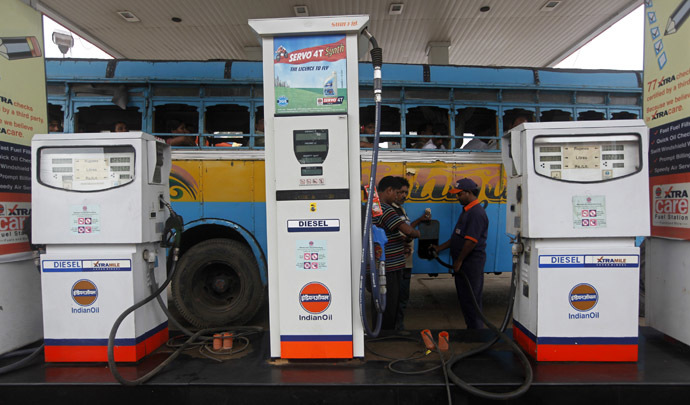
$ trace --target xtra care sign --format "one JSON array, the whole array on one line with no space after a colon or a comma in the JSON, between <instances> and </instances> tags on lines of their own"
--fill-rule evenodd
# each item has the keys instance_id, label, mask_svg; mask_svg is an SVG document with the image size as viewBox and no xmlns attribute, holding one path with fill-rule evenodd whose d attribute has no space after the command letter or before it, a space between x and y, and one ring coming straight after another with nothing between
<instances>
[{"instance_id":1,"label":"xtra care sign","mask_svg":"<svg viewBox=\"0 0 690 405\"><path fill-rule=\"evenodd\" d=\"M690 190L690 57L687 51L687 44L690 39L690 22L686 21L688 4L685 0L674 0L670 1L645 1L644 98L644 119L650 129L649 162L649 173L651 204L651 236L675 238L690 240L690 221L688 221L688 190Z\"/></svg>"},{"instance_id":2,"label":"xtra care sign","mask_svg":"<svg viewBox=\"0 0 690 405\"><path fill-rule=\"evenodd\" d=\"M29 214L31 198L31 183L30 144L34 133L47 133L47 104L46 99L42 20L41 14L20 0L1 0L0 5L0 14L3 18L0 27L0 256L29 252L30 248L27 237L23 232L25 221Z\"/></svg>"}]
</instances>

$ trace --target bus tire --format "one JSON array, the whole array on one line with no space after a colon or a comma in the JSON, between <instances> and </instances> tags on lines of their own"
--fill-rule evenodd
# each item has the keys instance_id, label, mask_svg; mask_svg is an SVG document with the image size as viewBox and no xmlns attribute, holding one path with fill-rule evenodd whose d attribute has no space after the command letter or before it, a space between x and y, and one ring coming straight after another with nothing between
<instances>
[{"instance_id":1,"label":"bus tire","mask_svg":"<svg viewBox=\"0 0 690 405\"><path fill-rule=\"evenodd\" d=\"M198 328L218 327L232 325L238 326L246 324L255 315L262 304L264 296L264 288L260 278L258 266L251 249L240 242L228 239L211 239L199 243L187 250L179 261L172 283L172 297L176 307L184 319Z\"/></svg>"}]
</instances>

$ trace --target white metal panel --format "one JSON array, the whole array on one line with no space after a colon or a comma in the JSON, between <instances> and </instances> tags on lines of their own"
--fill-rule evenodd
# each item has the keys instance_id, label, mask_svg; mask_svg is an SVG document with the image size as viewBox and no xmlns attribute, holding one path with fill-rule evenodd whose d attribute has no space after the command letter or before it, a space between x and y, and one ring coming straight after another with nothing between
<instances>
[{"instance_id":1,"label":"white metal panel","mask_svg":"<svg viewBox=\"0 0 690 405\"><path fill-rule=\"evenodd\" d=\"M79 243L95 244L100 243L135 243L160 241L164 224L168 213L159 201L159 196L169 200L169 181L168 174L171 166L170 147L163 144L150 135L139 132L129 132L126 137L121 136L114 138L112 134L66 134L35 135L32 141L32 189L33 243L52 244ZM98 192L82 192L50 187L39 181L37 176L39 161L38 155L41 148L68 147L102 147L115 146L132 146L135 151L135 158L133 163L135 172L134 181L121 186ZM155 154L149 157L148 148L155 148L156 144L162 145L165 151L160 184L149 184L149 169L146 158L155 158ZM79 210L84 210L93 224L93 233L76 232L75 224L80 216Z\"/></svg>"},{"instance_id":2,"label":"white metal panel","mask_svg":"<svg viewBox=\"0 0 690 405\"><path fill-rule=\"evenodd\" d=\"M42 321L42 308L40 275L36 268L33 259L20 261L8 262L0 264L0 305L1 309L0 314L0 354L12 351L38 340L43 336Z\"/></svg>"},{"instance_id":3,"label":"white metal panel","mask_svg":"<svg viewBox=\"0 0 690 405\"><path fill-rule=\"evenodd\" d=\"M620 120L616 121L592 121L537 123L524 123L511 132L521 131L519 155L511 158L521 160L522 177L508 173L508 208L507 231L516 233L519 224L522 237L533 238L584 237L589 238L640 236L648 236L650 231L649 216L649 199L641 190L648 190L647 156L648 152L648 130L642 120ZM641 153L641 163L637 173L628 176L600 182L568 182L538 175L535 170L533 144L535 138L541 136L572 136L586 140L588 136L617 135L635 134L640 137ZM576 226L576 210L583 200L595 210L599 206L598 226ZM514 181L520 183L522 188L522 202L518 203ZM512 147L513 153L519 150ZM520 217L518 224L515 217Z\"/></svg>"},{"instance_id":4,"label":"white metal panel","mask_svg":"<svg viewBox=\"0 0 690 405\"><path fill-rule=\"evenodd\" d=\"M645 244L645 318L648 325L686 344L690 344L690 324L687 319L690 307L690 254L690 242L681 240L674 240L659 238L647 238Z\"/></svg>"}]
</instances>

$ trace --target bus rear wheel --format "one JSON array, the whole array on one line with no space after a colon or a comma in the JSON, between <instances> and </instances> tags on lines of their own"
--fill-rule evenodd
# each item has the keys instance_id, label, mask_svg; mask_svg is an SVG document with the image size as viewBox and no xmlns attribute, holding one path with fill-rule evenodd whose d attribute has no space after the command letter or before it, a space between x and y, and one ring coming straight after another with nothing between
<instances>
[{"instance_id":1,"label":"bus rear wheel","mask_svg":"<svg viewBox=\"0 0 690 405\"><path fill-rule=\"evenodd\" d=\"M260 277L258 266L251 250L245 245L231 239L210 239L193 246L180 258L172 283L172 296L176 307L184 319L194 326L201 328L217 327L231 325L244 325L255 315L263 302L264 290Z\"/></svg>"}]
</instances>

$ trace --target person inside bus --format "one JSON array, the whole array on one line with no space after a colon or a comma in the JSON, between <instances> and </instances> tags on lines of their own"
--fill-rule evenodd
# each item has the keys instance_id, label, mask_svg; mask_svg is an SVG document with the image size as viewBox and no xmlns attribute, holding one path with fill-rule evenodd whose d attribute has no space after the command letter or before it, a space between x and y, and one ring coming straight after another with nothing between
<instances>
[{"instance_id":1,"label":"person inside bus","mask_svg":"<svg viewBox=\"0 0 690 405\"><path fill-rule=\"evenodd\" d=\"M487 137L495 137L495 131L491 124L488 124L476 132L475 136L461 149L478 150L483 150L492 148L492 145L495 145L494 139L487 139Z\"/></svg>"},{"instance_id":2,"label":"person inside bus","mask_svg":"<svg viewBox=\"0 0 690 405\"><path fill-rule=\"evenodd\" d=\"M114 126L114 128L113 132L128 132L128 128L126 123L122 121L118 121Z\"/></svg>"},{"instance_id":3,"label":"person inside bus","mask_svg":"<svg viewBox=\"0 0 690 405\"><path fill-rule=\"evenodd\" d=\"M166 143L172 146L195 146L196 144L194 137L186 136L166 136L165 139ZM186 123L180 121L174 120L170 120L167 127L169 133L178 134L187 134L191 133Z\"/></svg>"},{"instance_id":4,"label":"person inside bus","mask_svg":"<svg viewBox=\"0 0 690 405\"><path fill-rule=\"evenodd\" d=\"M375 135L375 121L368 121L361 127L362 134ZM373 145L374 137L360 137L360 147L367 148L373 148L374 144Z\"/></svg>"},{"instance_id":5,"label":"person inside bus","mask_svg":"<svg viewBox=\"0 0 690 405\"><path fill-rule=\"evenodd\" d=\"M429 139L424 145L421 149L446 149L446 146L444 144L446 136L448 132L446 127L444 124L438 123L439 124L434 124L432 129L434 137Z\"/></svg>"},{"instance_id":6,"label":"person inside bus","mask_svg":"<svg viewBox=\"0 0 690 405\"><path fill-rule=\"evenodd\" d=\"M526 122L530 122L530 120L528 116L521 114L514 118L514 119L511 125L507 130L509 130L521 124Z\"/></svg>"},{"instance_id":7,"label":"person inside bus","mask_svg":"<svg viewBox=\"0 0 690 405\"><path fill-rule=\"evenodd\" d=\"M49 124L48 128L49 132L63 132L62 126L58 119L51 119L49 122Z\"/></svg>"},{"instance_id":8,"label":"person inside bus","mask_svg":"<svg viewBox=\"0 0 690 405\"><path fill-rule=\"evenodd\" d=\"M255 135L264 135L264 120L263 113L257 113L255 120L255 129L254 131ZM255 141L254 145L260 147L265 147L265 140L264 136L255 136Z\"/></svg>"},{"instance_id":9,"label":"person inside bus","mask_svg":"<svg viewBox=\"0 0 690 405\"><path fill-rule=\"evenodd\" d=\"M416 139L414 143L412 144L412 148L417 149L422 149L429 140L428 135L433 135L433 126L431 122L426 122L422 124L417 128L417 135L421 137Z\"/></svg>"}]
</instances>

